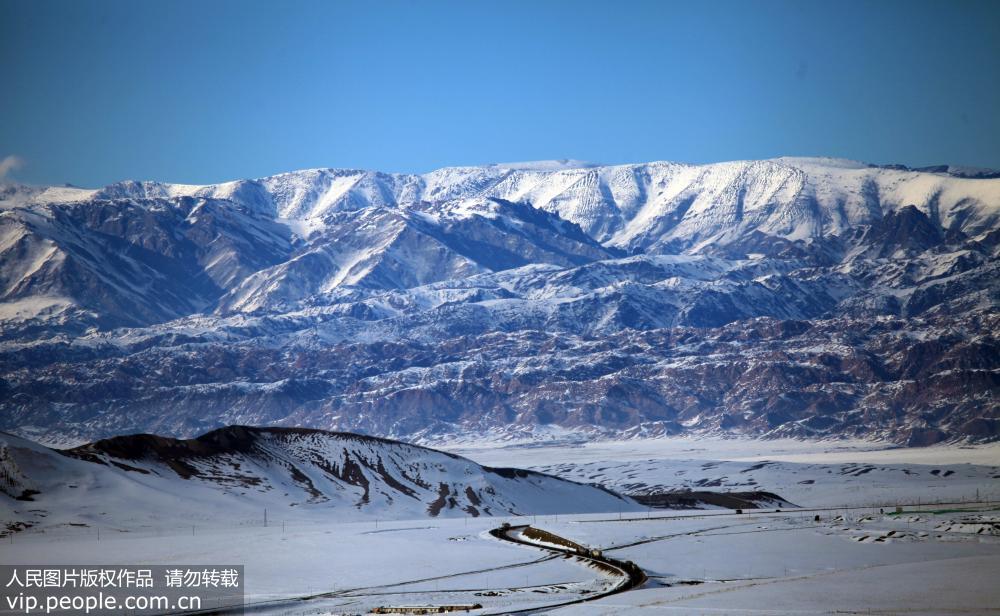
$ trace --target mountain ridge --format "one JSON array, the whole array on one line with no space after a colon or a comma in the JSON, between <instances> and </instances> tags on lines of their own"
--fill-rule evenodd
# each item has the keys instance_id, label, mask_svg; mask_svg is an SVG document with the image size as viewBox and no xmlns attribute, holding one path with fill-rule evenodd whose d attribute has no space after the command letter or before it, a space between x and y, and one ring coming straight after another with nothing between
<instances>
[{"instance_id":1,"label":"mountain ridge","mask_svg":"<svg viewBox=\"0 0 1000 616\"><path fill-rule=\"evenodd\" d=\"M655 163L609 166L569 163L447 168L420 175L317 169L207 186L128 182L93 191L65 189L0 190L0 428L67 442L151 429L184 437L226 423L303 425L430 441L470 433L512 436L567 429L603 436L724 432L763 436L862 436L915 444L947 440L993 440L1000 437L996 325L1000 288L1000 180L946 167L923 171L834 159L786 158L701 165Z\"/></svg>"},{"instance_id":2,"label":"mountain ridge","mask_svg":"<svg viewBox=\"0 0 1000 616\"><path fill-rule=\"evenodd\" d=\"M570 512L577 507L594 512L642 509L632 501L606 489L529 470L485 467L458 455L383 438L300 428L225 426L191 439L175 439L147 433L112 437L67 450L52 450L13 435L0 432L0 493L16 501L31 502L14 517L26 524L128 526L141 519L148 524L209 519L222 513L228 521L250 515L256 517L265 506L279 516L293 506L296 515L339 520L499 516ZM108 503L129 502L128 508L109 508Z\"/></svg>"}]
</instances>

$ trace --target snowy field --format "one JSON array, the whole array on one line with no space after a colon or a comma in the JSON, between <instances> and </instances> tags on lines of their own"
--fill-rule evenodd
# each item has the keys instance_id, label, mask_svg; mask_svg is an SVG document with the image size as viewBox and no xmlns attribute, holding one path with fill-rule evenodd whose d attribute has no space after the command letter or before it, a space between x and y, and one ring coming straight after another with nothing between
<instances>
[{"instance_id":1,"label":"snowy field","mask_svg":"<svg viewBox=\"0 0 1000 616\"><path fill-rule=\"evenodd\" d=\"M690 490L774 492L801 507L880 506L989 500L1000 501L1000 444L917 448L885 448L884 444L861 441L810 442L791 440L737 440L709 438L678 438L594 443L576 446L536 447L529 446L465 447L451 450L483 464L518 465L584 483L599 483L623 493Z\"/></svg>"},{"instance_id":2,"label":"snowy field","mask_svg":"<svg viewBox=\"0 0 1000 616\"><path fill-rule=\"evenodd\" d=\"M673 613L868 613L990 613L1000 602L1000 587L995 582L1000 566L1000 508L969 506L939 513L930 508L883 516L872 510L838 510L821 513L790 511L736 515L730 512L653 512L649 518L615 514L512 519L512 523L529 523L584 544L599 547L614 558L637 562L650 578L643 588L588 603L577 603L556 611L565 614ZM303 614L363 613L383 605L481 603L485 614L556 605L599 593L616 581L574 559L553 557L544 551L502 543L485 532L501 523L500 519L414 521L385 523L292 523L253 528L204 528L192 533L105 533L99 539L91 528L74 533L18 535L1 549L5 563L34 564L246 564L247 602L260 605L260 613ZM311 600L265 603L277 599L306 596Z\"/></svg>"},{"instance_id":3,"label":"snowy field","mask_svg":"<svg viewBox=\"0 0 1000 616\"><path fill-rule=\"evenodd\" d=\"M726 478L708 490L758 489L777 492L802 508L783 510L610 511L604 514L343 522L293 509L270 511L268 524L230 524L223 514L190 527L172 526L105 529L59 525L14 534L0 545L4 564L245 564L248 600L259 614L365 614L377 606L479 603L485 607L473 613L492 614L538 609L558 614L821 614L844 613L915 614L990 614L1000 606L1000 465L995 446L968 448L944 447L919 450L880 450L870 444L776 442L681 440L600 444L584 447L463 449L461 453L480 463L528 466L580 480L601 481L620 488L628 484L675 487ZM636 562L650 578L641 588L581 603L614 587L617 579L581 560L498 540L487 532L505 522L535 526L603 552L614 559ZM878 501L903 502L901 514L892 505L879 511Z\"/></svg>"},{"instance_id":4,"label":"snowy field","mask_svg":"<svg viewBox=\"0 0 1000 616\"><path fill-rule=\"evenodd\" d=\"M269 521L269 526L227 528L224 519L192 529L113 531L106 529L99 535L94 528L64 528L47 532L29 532L16 535L0 549L5 564L157 564L166 563L204 565L245 564L248 605L259 604L261 613L363 613L380 605L424 603L481 603L496 613L563 602L610 588L617 581L572 559L553 557L547 552L501 542L487 533L505 520L519 522L514 518L449 519L339 523L293 519ZM519 519L521 523L535 523L541 527L557 523L558 516ZM271 601L319 594L326 596L291 604Z\"/></svg>"},{"instance_id":5,"label":"snowy field","mask_svg":"<svg viewBox=\"0 0 1000 616\"><path fill-rule=\"evenodd\" d=\"M518 463L525 468L567 462L632 461L648 459L730 461L759 461L766 460L813 463L881 463L952 464L967 463L985 465L1000 465L1000 443L967 446L947 445L918 448L903 448L876 441L842 439L818 441L787 439L757 439L678 436L680 437L584 442L572 442L566 437L554 437L551 444L536 441L512 442L482 440L478 443L464 442L453 447L441 446L435 447L468 457L482 464L499 465Z\"/></svg>"}]
</instances>

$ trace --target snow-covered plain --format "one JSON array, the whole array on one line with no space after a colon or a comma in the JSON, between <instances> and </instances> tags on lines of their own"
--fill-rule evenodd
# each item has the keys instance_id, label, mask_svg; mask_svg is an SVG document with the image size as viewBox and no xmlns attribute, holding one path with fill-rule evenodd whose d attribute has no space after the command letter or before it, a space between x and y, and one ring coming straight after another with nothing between
<instances>
[{"instance_id":1,"label":"snow-covered plain","mask_svg":"<svg viewBox=\"0 0 1000 616\"><path fill-rule=\"evenodd\" d=\"M520 441L492 440L485 438L475 441L464 441L438 448L471 458L482 464L503 465L517 462L522 466L540 466L560 462L634 461L651 458L677 460L736 461L757 461L768 460L794 462L833 463L847 462L870 463L958 464L965 463L988 465L1000 461L1000 443L962 446L946 445L927 447L900 447L876 440L844 439L825 440L720 438L708 436L677 436L673 437L623 440L590 440L566 431L549 435L546 442L539 438Z\"/></svg>"},{"instance_id":2,"label":"snow-covered plain","mask_svg":"<svg viewBox=\"0 0 1000 616\"><path fill-rule=\"evenodd\" d=\"M895 505L941 501L954 502L988 499L1000 501L1000 444L899 448L872 441L831 440L827 441L694 438L594 442L569 446L537 447L533 445L458 447L451 450L486 464L518 464L532 469L581 482L601 484L623 493L638 493L681 490L746 491L760 490L773 492L802 507Z\"/></svg>"},{"instance_id":3,"label":"snow-covered plain","mask_svg":"<svg viewBox=\"0 0 1000 616\"><path fill-rule=\"evenodd\" d=\"M636 561L651 578L643 588L558 611L569 614L663 613L664 608L682 613L868 613L990 613L1000 599L994 579L1000 563L997 508L988 513L924 512L882 516L868 510L822 512L818 523L811 512L790 511L737 515L730 512L654 512L649 519L593 515L508 519L515 523L529 523L588 545L601 547L614 558ZM501 543L484 532L502 521L498 519L335 523L273 522L268 526L225 528L221 518L218 526L188 532L96 534L95 529L76 529L75 533L18 535L0 550L5 563L150 564L246 564L247 601L260 604L261 613L364 613L376 606L478 602L486 607L477 613L504 613L512 610L556 605L602 591L615 581L575 560L548 557L544 551ZM326 596L291 603L274 600L319 594ZM953 522L971 516L975 523L958 526ZM994 529L977 534L971 527Z\"/></svg>"},{"instance_id":4,"label":"snow-covered plain","mask_svg":"<svg viewBox=\"0 0 1000 616\"><path fill-rule=\"evenodd\" d=\"M464 448L462 453L479 462L540 467L570 479L593 479L621 487L630 482L671 488L710 477L732 479L711 490L771 489L799 505L800 509L732 511L653 510L515 517L372 519L345 521L334 510L314 511L295 506L270 510L268 522L238 519L220 511L185 526L168 519L97 530L101 524L44 526L13 535L0 544L4 564L245 564L248 599L260 614L354 614L389 605L482 604L481 615L535 608L560 614L825 614L829 613L990 614L1000 603L1000 463L994 446L885 450L871 443L673 439L565 447ZM583 603L564 604L597 595L614 586L616 579L580 560L499 541L487 532L503 523L530 524L590 547L601 548L608 557L636 562L650 578L642 588ZM902 513L877 503L886 500L903 502ZM978 489L980 501L939 505L933 501L974 500ZM784 454L798 461L777 461ZM841 461L852 454L859 462Z\"/></svg>"},{"instance_id":5,"label":"snow-covered plain","mask_svg":"<svg viewBox=\"0 0 1000 616\"><path fill-rule=\"evenodd\" d=\"M30 564L157 564L163 562L194 565L245 564L247 604L321 593L342 593L347 596L312 602L301 608L322 608L336 612L359 612L359 600L367 608L394 603L469 602L493 600L501 611L513 605L528 606L554 602L548 594L533 591L551 585L573 585L574 590L597 591L610 581L598 573L567 560L547 558L546 552L525 549L493 539L486 531L499 525L500 519L455 519L366 522L307 521L284 512L289 519L272 519L268 525L226 527L226 518L190 529L107 531L98 535L95 528L65 529L61 532L20 534L0 549L5 563ZM505 591L503 597L477 597L474 593L492 589ZM285 605L275 605L274 613L297 613ZM529 591L509 590L529 586Z\"/></svg>"},{"instance_id":6,"label":"snow-covered plain","mask_svg":"<svg viewBox=\"0 0 1000 616\"><path fill-rule=\"evenodd\" d=\"M992 513L981 515L994 535L947 532L948 521L966 513L924 513L886 516L859 511L823 513L817 522L812 512L684 517L640 521L575 524L572 530L578 540L612 546L604 552L641 563L651 580L641 589L555 613L592 614L640 613L645 614L831 614L835 613L920 614L992 614L1000 602L1000 589L995 582L1000 566L1000 542L996 525L1000 517L995 507ZM554 532L570 533L569 523L554 525ZM614 545L634 543L638 545L614 549Z\"/></svg>"}]
</instances>

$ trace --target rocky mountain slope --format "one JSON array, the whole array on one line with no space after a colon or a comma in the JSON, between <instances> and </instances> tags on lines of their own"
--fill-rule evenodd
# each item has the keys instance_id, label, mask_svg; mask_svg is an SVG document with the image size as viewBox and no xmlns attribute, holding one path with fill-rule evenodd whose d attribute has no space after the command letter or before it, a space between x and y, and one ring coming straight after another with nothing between
<instances>
[{"instance_id":1,"label":"rocky mountain slope","mask_svg":"<svg viewBox=\"0 0 1000 616\"><path fill-rule=\"evenodd\" d=\"M444 169L419 176L326 168L203 187L129 181L99 189L5 186L0 196L0 428L49 442L74 443L124 432L153 431L187 437L229 423L312 426L434 442L459 436L534 437L575 432L615 437L700 432L795 436L865 436L918 445L952 439L994 440L1000 437L998 318L1000 231L1000 177L948 167L915 170L830 159L779 159L700 165L657 163L605 167L569 161Z\"/></svg>"},{"instance_id":2,"label":"rocky mountain slope","mask_svg":"<svg viewBox=\"0 0 1000 616\"><path fill-rule=\"evenodd\" d=\"M231 425L186 441L145 434L114 437L68 450L52 450L8 434L0 433L0 508L5 519L32 525L100 525L106 528L139 521L161 525L223 516L231 524L264 523L263 512L269 507L272 519L285 519L291 506L299 520L304 515L343 520L358 518L405 519L427 517L530 515L583 511L598 512L641 510L634 502L603 489L536 472L517 469L484 467L460 456L389 440L352 434L292 428L256 428Z\"/></svg>"}]
</instances>

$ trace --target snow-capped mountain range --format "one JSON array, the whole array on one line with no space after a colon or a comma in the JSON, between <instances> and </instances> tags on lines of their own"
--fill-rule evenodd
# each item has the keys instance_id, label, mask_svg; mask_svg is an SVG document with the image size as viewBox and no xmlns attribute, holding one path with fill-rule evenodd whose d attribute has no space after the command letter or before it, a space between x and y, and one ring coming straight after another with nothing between
<instances>
[{"instance_id":1,"label":"snow-capped mountain range","mask_svg":"<svg viewBox=\"0 0 1000 616\"><path fill-rule=\"evenodd\" d=\"M996 173L943 166L918 170L832 159L785 158L701 165L657 163L608 166L562 161L442 169L421 175L324 168L205 186L126 181L99 189L5 185L0 194L0 428L49 442L70 443L127 432L152 431L187 437L227 423L295 425L364 432L428 442L468 435L537 436L570 431L619 437L668 433L733 432L759 435L868 436L919 445L949 439L993 440L1000 436L997 329L1000 180Z\"/></svg>"}]
</instances>

